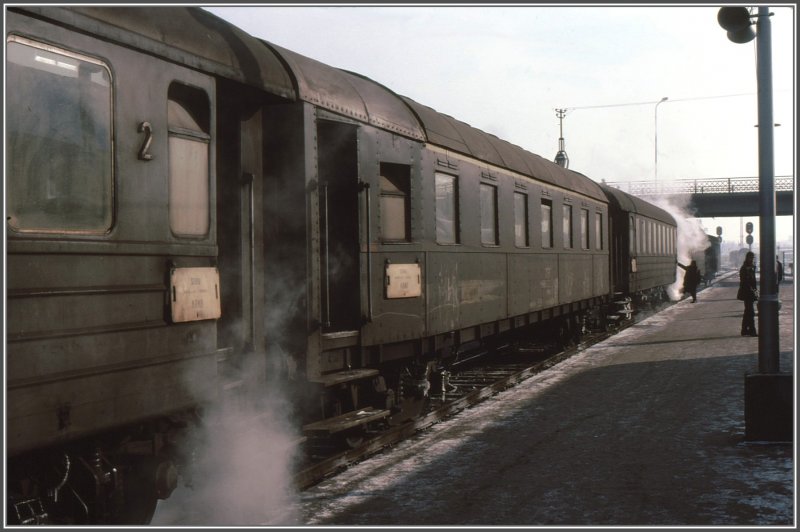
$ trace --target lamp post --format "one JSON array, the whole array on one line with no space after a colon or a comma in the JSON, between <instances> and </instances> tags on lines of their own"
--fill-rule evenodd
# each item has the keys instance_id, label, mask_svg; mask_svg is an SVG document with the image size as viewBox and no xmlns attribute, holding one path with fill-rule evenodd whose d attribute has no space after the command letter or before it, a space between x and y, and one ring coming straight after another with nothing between
<instances>
[{"instance_id":1,"label":"lamp post","mask_svg":"<svg viewBox=\"0 0 800 532\"><path fill-rule=\"evenodd\" d=\"M760 286L762 297L759 303L759 323L762 334L759 338L759 370L765 373L778 373L780 367L778 341L778 301L775 282L775 211L773 126L772 83L771 40L771 26L769 8L762 6L758 8L757 35L758 124L765 127L759 127L759 162L760 220L761 279Z\"/></svg>"},{"instance_id":2,"label":"lamp post","mask_svg":"<svg viewBox=\"0 0 800 532\"><path fill-rule=\"evenodd\" d=\"M651 101L624 103L619 104L601 105L574 107L567 107L554 109L559 120L560 133L559 142L559 149L553 162L567 169L569 163L569 159L566 153L563 132L563 120L569 112L581 109L594 109L618 107L633 106L656 104L656 130L657 128L657 106L667 100L669 97L664 97L658 101ZM656 162L657 160L657 145L656 147Z\"/></svg>"},{"instance_id":3,"label":"lamp post","mask_svg":"<svg viewBox=\"0 0 800 532\"><path fill-rule=\"evenodd\" d=\"M657 142L657 135L658 127L657 123L658 111L658 106L669 99L666 96L661 98L655 105L654 116L655 114L654 127L654 180L657 186L658 175L657 170L658 151Z\"/></svg>"},{"instance_id":4,"label":"lamp post","mask_svg":"<svg viewBox=\"0 0 800 532\"><path fill-rule=\"evenodd\" d=\"M735 43L745 43L756 39L756 68L758 92L758 141L759 176L760 293L758 303L758 372L745 375L745 440L791 441L794 417L792 394L793 377L791 373L780 373L778 309L779 305L776 282L774 156L773 135L774 131L772 88L771 15L767 6L759 6L755 16L745 7L724 7L719 9L718 22L728 33L728 38ZM756 18L756 31L753 33L751 18Z\"/></svg>"},{"instance_id":5,"label":"lamp post","mask_svg":"<svg viewBox=\"0 0 800 532\"><path fill-rule=\"evenodd\" d=\"M560 130L559 145L559 149L554 160L555 163L564 168L568 168L569 159L565 150L565 143L563 135L563 119L566 115L568 109L556 109L556 113L559 120Z\"/></svg>"},{"instance_id":6,"label":"lamp post","mask_svg":"<svg viewBox=\"0 0 800 532\"><path fill-rule=\"evenodd\" d=\"M751 96L755 93L743 93L741 94L735 94L708 96L681 98L675 98L671 99L665 96L656 101L646 101L616 104L558 108L554 110L559 121L560 128L559 149L554 160L555 163L566 168L569 162L565 149L563 130L563 119L571 112L575 110L590 109L598 109L618 107L649 105L655 104L654 159L654 165L655 179L657 182L657 158L658 154L657 141L657 117L658 105L667 101L671 103L694 100L700 100L724 98Z\"/></svg>"}]
</instances>

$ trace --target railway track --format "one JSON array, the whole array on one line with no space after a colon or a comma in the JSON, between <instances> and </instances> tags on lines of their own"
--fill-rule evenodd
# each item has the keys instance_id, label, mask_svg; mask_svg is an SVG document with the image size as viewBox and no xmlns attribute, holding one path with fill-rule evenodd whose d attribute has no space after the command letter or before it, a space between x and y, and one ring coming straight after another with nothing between
<instances>
[{"instance_id":1,"label":"railway track","mask_svg":"<svg viewBox=\"0 0 800 532\"><path fill-rule=\"evenodd\" d=\"M448 376L449 390L444 393L430 396L427 412L416 420L367 435L362 445L346 450L329 449L329 453L325 455L307 456L305 464L296 472L294 481L297 488L303 490L333 475L351 465L383 450L441 421L565 360L631 326L671 306L675 302L665 302L650 310L643 310L633 314L632 319L616 324L607 331L590 332L584 335L579 343L560 350L552 345L505 346L488 356L476 356L461 364ZM717 278L717 282L731 275L736 272L725 272ZM698 293L711 285L699 286Z\"/></svg>"},{"instance_id":2,"label":"railway track","mask_svg":"<svg viewBox=\"0 0 800 532\"><path fill-rule=\"evenodd\" d=\"M471 355L451 366L441 393L430 394L426 412L417 419L395 426L371 427L374 431L366 433L363 443L348 449L321 438L317 445L308 445L310 441L294 441L289 445L298 450L292 454L303 460L292 471L288 484L298 491L303 491L359 462L369 458L494 395L554 366L599 342L667 308L674 303L665 303L654 309L635 313L632 320L627 320L606 331L586 333L578 344L560 350L554 345L529 345L504 346L482 356ZM198 473L198 487L181 487L168 501L160 501L161 513L153 524L164 525L207 524L208 520L217 517L214 504L204 502L198 493L206 494L200 486L204 477ZM264 446L262 450L266 455L247 459L255 463L274 459L275 448ZM215 491L213 482L208 491ZM259 432L258 438L268 437ZM252 522L259 522L260 514Z\"/></svg>"},{"instance_id":3,"label":"railway track","mask_svg":"<svg viewBox=\"0 0 800 532\"><path fill-rule=\"evenodd\" d=\"M446 377L448 385L443 387L447 391L430 396L426 413L412 421L366 434L363 443L355 447L343 450L332 445L326 448L325 442L311 447L304 463L295 474L294 481L297 488L303 490L341 471L347 467L383 450L524 380L553 366L564 360L667 307L668 303L654 311L638 314L634 319L615 326L612 330L586 333L578 344L560 349L553 345L504 346L493 351L490 356L473 356L469 361L457 366Z\"/></svg>"}]
</instances>

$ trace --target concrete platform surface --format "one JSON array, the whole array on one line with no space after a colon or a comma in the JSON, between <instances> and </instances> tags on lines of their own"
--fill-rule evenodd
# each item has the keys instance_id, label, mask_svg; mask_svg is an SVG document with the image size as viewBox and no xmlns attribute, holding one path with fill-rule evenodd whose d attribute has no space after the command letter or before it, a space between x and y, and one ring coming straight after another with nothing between
<instances>
[{"instance_id":1,"label":"concrete platform surface","mask_svg":"<svg viewBox=\"0 0 800 532\"><path fill-rule=\"evenodd\" d=\"M742 303L736 300L737 273L700 292L694 305L688 299L451 419L300 494L291 524L310 526L645 526L793 526L796 522L794 444L764 444L745 442L744 394L746 373L757 371L758 339L740 336ZM794 284L781 286L780 335L781 372L794 373Z\"/></svg>"}]
</instances>

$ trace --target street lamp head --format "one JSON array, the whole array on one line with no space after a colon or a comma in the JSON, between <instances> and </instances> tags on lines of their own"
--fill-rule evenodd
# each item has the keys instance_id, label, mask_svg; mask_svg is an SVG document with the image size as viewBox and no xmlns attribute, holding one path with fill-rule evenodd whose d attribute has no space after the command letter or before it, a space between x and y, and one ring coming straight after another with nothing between
<instances>
[{"instance_id":1,"label":"street lamp head","mask_svg":"<svg viewBox=\"0 0 800 532\"><path fill-rule=\"evenodd\" d=\"M668 97L666 96L664 97L662 97L659 103L663 102L668 100Z\"/></svg>"},{"instance_id":2,"label":"street lamp head","mask_svg":"<svg viewBox=\"0 0 800 532\"><path fill-rule=\"evenodd\" d=\"M718 22L722 28L726 30L728 38L734 43L743 44L751 41L757 36L752 27L751 17L749 9L745 7L738 6L736 7L721 7L718 13Z\"/></svg>"}]
</instances>

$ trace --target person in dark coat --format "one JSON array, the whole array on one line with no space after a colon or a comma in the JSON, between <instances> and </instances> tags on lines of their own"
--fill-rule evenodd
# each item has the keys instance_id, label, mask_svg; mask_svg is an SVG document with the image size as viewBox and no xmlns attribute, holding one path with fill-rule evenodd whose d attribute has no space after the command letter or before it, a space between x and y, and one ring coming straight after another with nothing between
<instances>
[{"instance_id":1,"label":"person in dark coat","mask_svg":"<svg viewBox=\"0 0 800 532\"><path fill-rule=\"evenodd\" d=\"M684 276L683 289L684 293L689 293L692 297L692 303L696 303L696 296L697 288L702 278L701 274L695 260L692 260L688 266L677 263L679 267L680 267L686 271Z\"/></svg>"},{"instance_id":2,"label":"person in dark coat","mask_svg":"<svg viewBox=\"0 0 800 532\"><path fill-rule=\"evenodd\" d=\"M741 327L741 336L758 336L755 326L755 318L754 303L758 298L757 284L755 271L754 256L753 252L748 252L745 256L745 260L739 272L740 281L737 299L744 301L744 310Z\"/></svg>"},{"instance_id":3,"label":"person in dark coat","mask_svg":"<svg viewBox=\"0 0 800 532\"><path fill-rule=\"evenodd\" d=\"M780 261L778 256L776 254L776 293L778 293L780 284L784 277L784 270L783 265Z\"/></svg>"}]
</instances>

